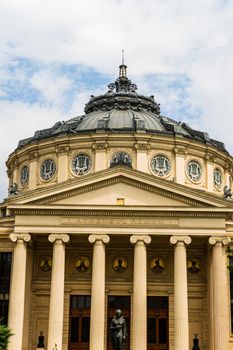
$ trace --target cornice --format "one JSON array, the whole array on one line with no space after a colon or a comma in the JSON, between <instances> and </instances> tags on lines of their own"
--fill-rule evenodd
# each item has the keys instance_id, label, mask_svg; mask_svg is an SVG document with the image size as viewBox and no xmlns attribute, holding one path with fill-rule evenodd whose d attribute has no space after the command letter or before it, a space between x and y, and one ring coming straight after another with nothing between
<instances>
[{"instance_id":1,"label":"cornice","mask_svg":"<svg viewBox=\"0 0 233 350\"><path fill-rule=\"evenodd\" d=\"M81 217L114 217L118 218L123 217L132 217L141 219L145 218L180 218L184 217L203 218L221 218L226 219L229 214L229 209L224 210L220 210L203 208L195 208L196 210L192 208L170 208L147 208L143 207L136 208L128 207L124 207L124 209L118 207L86 208L85 209L80 207L69 208L63 207L59 208L57 205L56 208L47 206L42 208L39 206L29 206L27 207L21 206L12 208L12 212L13 211L15 215L35 215L48 216Z\"/></svg>"}]
</instances>

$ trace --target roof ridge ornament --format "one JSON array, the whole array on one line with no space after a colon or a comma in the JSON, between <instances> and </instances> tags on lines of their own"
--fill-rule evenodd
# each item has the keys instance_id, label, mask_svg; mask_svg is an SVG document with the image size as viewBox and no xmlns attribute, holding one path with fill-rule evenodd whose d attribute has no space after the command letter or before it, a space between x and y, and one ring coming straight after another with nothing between
<instances>
[{"instance_id":1,"label":"roof ridge ornament","mask_svg":"<svg viewBox=\"0 0 233 350\"><path fill-rule=\"evenodd\" d=\"M109 90L108 93L112 93L115 90L116 93L136 93L137 87L137 85L131 82L132 81L128 79L127 74L127 67L124 62L124 58L125 58L124 54L124 50L122 50L122 63L119 67L119 76L114 83L110 83L108 86Z\"/></svg>"}]
</instances>

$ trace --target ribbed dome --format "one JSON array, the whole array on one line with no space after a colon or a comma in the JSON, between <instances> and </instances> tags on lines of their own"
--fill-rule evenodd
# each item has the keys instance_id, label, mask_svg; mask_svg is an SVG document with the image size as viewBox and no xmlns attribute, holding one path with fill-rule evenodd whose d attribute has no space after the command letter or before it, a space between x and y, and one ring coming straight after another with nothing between
<instances>
[{"instance_id":1,"label":"ribbed dome","mask_svg":"<svg viewBox=\"0 0 233 350\"><path fill-rule=\"evenodd\" d=\"M210 144L226 152L224 143L210 139L207 133L194 130L184 123L179 123L169 118L160 115L160 106L154 100L154 96L147 97L136 93L137 86L130 81L126 75L126 67L123 63L120 67L120 73L118 78L115 82L108 85L109 90L104 95L96 96L91 96L90 100L85 107L85 115L79 116L71 119L65 122L58 122L53 127L35 132L34 136L19 142L18 148L35 141L64 134L71 134L104 132L109 133L128 133L137 132L165 134L172 136L177 134L201 142Z\"/></svg>"}]
</instances>

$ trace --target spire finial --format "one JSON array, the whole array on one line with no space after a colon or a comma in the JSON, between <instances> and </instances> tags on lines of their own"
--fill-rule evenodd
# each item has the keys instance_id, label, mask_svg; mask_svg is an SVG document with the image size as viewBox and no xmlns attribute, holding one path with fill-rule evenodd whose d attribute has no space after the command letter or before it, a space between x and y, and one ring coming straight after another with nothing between
<instances>
[{"instance_id":1,"label":"spire finial","mask_svg":"<svg viewBox=\"0 0 233 350\"><path fill-rule=\"evenodd\" d=\"M119 76L120 78L125 77L127 77L127 67L124 63L124 51L122 48L122 63L119 67Z\"/></svg>"}]
</instances>

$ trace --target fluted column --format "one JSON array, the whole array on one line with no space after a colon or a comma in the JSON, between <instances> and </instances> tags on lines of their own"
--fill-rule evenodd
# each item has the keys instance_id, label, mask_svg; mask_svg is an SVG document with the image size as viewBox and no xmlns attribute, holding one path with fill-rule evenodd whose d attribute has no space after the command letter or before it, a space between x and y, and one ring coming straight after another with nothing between
<instances>
[{"instance_id":1,"label":"fluted column","mask_svg":"<svg viewBox=\"0 0 233 350\"><path fill-rule=\"evenodd\" d=\"M27 243L31 240L31 236L28 234L16 234L12 233L9 237L12 242L16 243L14 248L12 273L10 290L9 313L9 319L8 324L14 335L10 338L10 342L8 346L8 350L21 350L23 345L23 337L24 315L25 294L26 272L27 245Z\"/></svg>"},{"instance_id":2,"label":"fluted column","mask_svg":"<svg viewBox=\"0 0 233 350\"><path fill-rule=\"evenodd\" d=\"M48 340L48 350L52 350L56 343L58 350L62 350L63 321L64 305L64 287L65 265L65 247L64 243L69 242L69 236L66 234L50 234L48 239L53 245L52 275L51 280L50 304L49 315Z\"/></svg>"},{"instance_id":3,"label":"fluted column","mask_svg":"<svg viewBox=\"0 0 233 350\"><path fill-rule=\"evenodd\" d=\"M147 349L147 255L146 244L148 244L152 241L150 236L136 235L130 236L130 242L135 245L134 248L134 276L133 299L133 342L133 350L138 350Z\"/></svg>"},{"instance_id":4,"label":"fluted column","mask_svg":"<svg viewBox=\"0 0 233 350\"><path fill-rule=\"evenodd\" d=\"M104 350L104 339L105 305L105 244L109 243L110 239L108 235L89 235L89 242L94 244L93 250L92 273L92 283L91 306L90 334L90 350Z\"/></svg>"},{"instance_id":5,"label":"fluted column","mask_svg":"<svg viewBox=\"0 0 233 350\"><path fill-rule=\"evenodd\" d=\"M227 276L226 257L225 250L225 246L231 241L229 237L210 237L209 242L213 247L212 273L213 285L213 328L214 350L220 350L227 349L228 345L229 325L229 310L228 312L229 304L228 297Z\"/></svg>"},{"instance_id":6,"label":"fluted column","mask_svg":"<svg viewBox=\"0 0 233 350\"><path fill-rule=\"evenodd\" d=\"M174 250L174 306L175 328L175 350L185 350L189 349L189 334L188 311L188 301L187 278L187 268L186 245L191 244L191 238L188 236L173 236L170 238L170 242L175 245Z\"/></svg>"}]
</instances>

